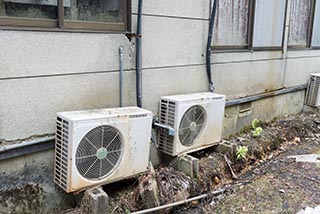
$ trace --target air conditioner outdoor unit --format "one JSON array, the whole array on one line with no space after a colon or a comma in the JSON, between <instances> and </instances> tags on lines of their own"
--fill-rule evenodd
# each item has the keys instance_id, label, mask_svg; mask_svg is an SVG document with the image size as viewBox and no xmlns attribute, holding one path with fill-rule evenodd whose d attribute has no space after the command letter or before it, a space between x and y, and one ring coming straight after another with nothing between
<instances>
[{"instance_id":1,"label":"air conditioner outdoor unit","mask_svg":"<svg viewBox=\"0 0 320 214\"><path fill-rule=\"evenodd\" d=\"M111 183L135 175L139 174L147 170L149 159L150 138L152 122L152 112L135 107L120 108L65 112L57 113L57 124L55 154L54 182L67 192L72 192L84 189L94 185Z\"/></svg>"},{"instance_id":2,"label":"air conditioner outdoor unit","mask_svg":"<svg viewBox=\"0 0 320 214\"><path fill-rule=\"evenodd\" d=\"M225 97L226 96L208 92L209 93L199 93L171 96L165 96L161 97L159 112L159 123L170 127L175 130L175 136L170 136L166 130L160 128L158 135L158 146L161 151L170 155L174 156L202 149L213 145L220 141L223 123L225 103Z\"/></svg>"},{"instance_id":3,"label":"air conditioner outdoor unit","mask_svg":"<svg viewBox=\"0 0 320 214\"><path fill-rule=\"evenodd\" d=\"M312 73L314 74L310 74L310 79L308 85L306 99L306 104L310 106L317 107L319 107L320 105L320 96L319 98L320 92L319 88L320 86L320 73Z\"/></svg>"}]
</instances>

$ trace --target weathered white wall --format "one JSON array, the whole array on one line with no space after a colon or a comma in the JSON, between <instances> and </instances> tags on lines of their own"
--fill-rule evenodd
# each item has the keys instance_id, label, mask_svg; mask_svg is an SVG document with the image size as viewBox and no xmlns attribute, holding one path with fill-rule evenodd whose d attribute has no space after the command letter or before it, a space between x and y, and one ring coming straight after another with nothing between
<instances>
[{"instance_id":1,"label":"weathered white wall","mask_svg":"<svg viewBox=\"0 0 320 214\"><path fill-rule=\"evenodd\" d=\"M118 48L122 44L125 48L125 105L135 105L135 75L134 71L135 57L135 41L130 42L123 34L72 33L17 31L0 30L0 139L8 140L21 139L40 134L55 133L55 114L59 111L111 107L118 106L119 101ZM143 33L143 81L143 106L156 114L160 96L184 93L206 91L208 87L205 66L205 53L209 13L209 0L187 0L163 1L149 0L144 2L143 9L142 29ZM212 58L212 76L216 86L216 91L227 95L228 99L251 95L286 87L306 83L310 72L318 72L320 65L320 51L313 50L289 51L287 60L280 51L272 51L221 53L213 53ZM137 0L134 0L132 9L133 31L136 25Z\"/></svg>"}]
</instances>

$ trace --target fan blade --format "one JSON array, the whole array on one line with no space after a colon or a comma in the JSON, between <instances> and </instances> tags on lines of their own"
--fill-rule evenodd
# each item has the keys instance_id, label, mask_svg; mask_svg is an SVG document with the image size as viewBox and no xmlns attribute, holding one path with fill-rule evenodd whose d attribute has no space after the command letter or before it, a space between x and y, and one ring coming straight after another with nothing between
<instances>
[{"instance_id":1,"label":"fan blade","mask_svg":"<svg viewBox=\"0 0 320 214\"><path fill-rule=\"evenodd\" d=\"M108 150L108 148L113 142L119 134L118 132L114 137L106 147Z\"/></svg>"},{"instance_id":2,"label":"fan blade","mask_svg":"<svg viewBox=\"0 0 320 214\"><path fill-rule=\"evenodd\" d=\"M84 174L85 176L89 171L94 165L97 161L99 159L95 159L95 160L86 171Z\"/></svg>"},{"instance_id":3,"label":"fan blade","mask_svg":"<svg viewBox=\"0 0 320 214\"><path fill-rule=\"evenodd\" d=\"M99 149L85 136L84 139L92 146L97 150Z\"/></svg>"}]
</instances>

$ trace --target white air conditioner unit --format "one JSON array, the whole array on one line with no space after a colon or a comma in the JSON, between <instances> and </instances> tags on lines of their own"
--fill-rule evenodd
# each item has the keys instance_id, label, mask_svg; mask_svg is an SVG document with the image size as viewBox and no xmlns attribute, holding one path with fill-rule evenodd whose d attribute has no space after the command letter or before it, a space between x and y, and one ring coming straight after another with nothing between
<instances>
[{"instance_id":1,"label":"white air conditioner unit","mask_svg":"<svg viewBox=\"0 0 320 214\"><path fill-rule=\"evenodd\" d=\"M221 135L223 123L225 103L225 97L226 96L208 92L209 93L199 93L171 96L165 96L161 97L159 112L159 123L170 127L175 130L175 136L170 136L165 129L160 129L158 135L158 143L159 149L163 152L173 156L179 155L185 153L191 152L214 145L221 140Z\"/></svg>"},{"instance_id":2,"label":"white air conditioner unit","mask_svg":"<svg viewBox=\"0 0 320 214\"><path fill-rule=\"evenodd\" d=\"M319 91L320 85L320 73L312 73L314 74L310 74L310 79L308 85L306 99L306 104L310 106L317 107L319 107L320 105L320 99L319 94L320 96L320 89Z\"/></svg>"},{"instance_id":3,"label":"white air conditioner unit","mask_svg":"<svg viewBox=\"0 0 320 214\"><path fill-rule=\"evenodd\" d=\"M63 189L67 192L72 192L84 189L94 185L111 183L120 180L139 174L147 170L149 159L150 138L152 122L152 112L136 107L121 108L80 111L66 112L57 113L57 124L55 154L54 181Z\"/></svg>"}]
</instances>

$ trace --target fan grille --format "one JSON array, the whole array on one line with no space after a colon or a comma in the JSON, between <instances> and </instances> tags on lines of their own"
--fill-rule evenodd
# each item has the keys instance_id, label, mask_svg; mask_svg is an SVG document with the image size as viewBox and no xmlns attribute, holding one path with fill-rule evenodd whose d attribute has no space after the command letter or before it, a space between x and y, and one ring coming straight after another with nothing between
<instances>
[{"instance_id":1,"label":"fan grille","mask_svg":"<svg viewBox=\"0 0 320 214\"><path fill-rule=\"evenodd\" d=\"M80 142L76 152L76 166L80 174L84 177L88 179L100 179L111 173L112 170L116 168L120 161L121 156L123 148L122 143L122 138L120 132L116 128L106 125L100 126L93 129L86 134Z\"/></svg>"},{"instance_id":2,"label":"fan grille","mask_svg":"<svg viewBox=\"0 0 320 214\"><path fill-rule=\"evenodd\" d=\"M195 140L200 134L203 128L204 128L206 116L205 114L205 110L200 106L193 106L187 110L183 116L181 120L181 122L179 126L179 139L180 143L184 146L191 146L194 144Z\"/></svg>"}]
</instances>

